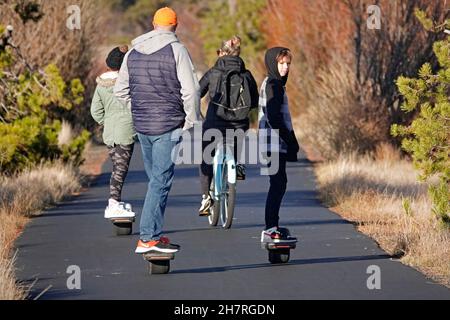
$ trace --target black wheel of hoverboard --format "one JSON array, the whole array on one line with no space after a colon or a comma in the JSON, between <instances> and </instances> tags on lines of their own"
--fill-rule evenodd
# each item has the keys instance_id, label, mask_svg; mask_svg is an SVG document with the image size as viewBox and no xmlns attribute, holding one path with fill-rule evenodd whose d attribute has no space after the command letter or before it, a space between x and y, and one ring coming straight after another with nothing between
<instances>
[{"instance_id":1,"label":"black wheel of hoverboard","mask_svg":"<svg viewBox=\"0 0 450 320\"><path fill-rule=\"evenodd\" d=\"M149 274L151 275L164 274L168 274L170 271L170 260L156 260L149 262Z\"/></svg>"},{"instance_id":2,"label":"black wheel of hoverboard","mask_svg":"<svg viewBox=\"0 0 450 320\"><path fill-rule=\"evenodd\" d=\"M289 262L290 258L290 250L288 249L280 249L278 250L269 250L269 262L272 264L284 264Z\"/></svg>"},{"instance_id":3,"label":"black wheel of hoverboard","mask_svg":"<svg viewBox=\"0 0 450 320\"><path fill-rule=\"evenodd\" d=\"M114 223L113 225L114 233L116 236L127 236L132 234L132 230L133 224L132 222L122 222L118 223Z\"/></svg>"}]
</instances>

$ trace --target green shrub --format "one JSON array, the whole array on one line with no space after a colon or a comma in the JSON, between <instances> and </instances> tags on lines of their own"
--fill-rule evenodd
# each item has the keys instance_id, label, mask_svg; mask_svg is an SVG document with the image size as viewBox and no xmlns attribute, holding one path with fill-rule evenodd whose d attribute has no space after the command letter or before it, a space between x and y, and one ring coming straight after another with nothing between
<instances>
[{"instance_id":1,"label":"green shrub","mask_svg":"<svg viewBox=\"0 0 450 320\"><path fill-rule=\"evenodd\" d=\"M411 154L416 167L421 173L421 181L434 177L438 177L440 183L431 185L429 191L434 204L433 211L442 222L450 225L450 102L449 98L450 88L450 36L445 39L434 44L434 51L439 63L440 68L434 73L429 62L423 65L419 72L419 78L400 77L397 81L398 88L405 99L402 109L407 112L420 111L419 115L410 126L393 125L392 130L392 135L403 137L402 146L404 150ZM430 20L426 18L424 12L417 10L416 15L429 31L441 32L445 27L450 28L450 20L438 27Z\"/></svg>"},{"instance_id":2,"label":"green shrub","mask_svg":"<svg viewBox=\"0 0 450 320\"><path fill-rule=\"evenodd\" d=\"M67 145L58 146L58 136L61 130L61 122L58 116L63 110L70 110L83 102L84 88L79 79L74 79L67 83L62 77L56 65L50 64L42 70L31 69L21 56L18 50L8 46L0 51L0 172L4 174L10 174L46 160L52 160L60 158L66 161L70 161L77 165L82 162L82 153L90 135L86 130ZM0 31L5 29L0 26Z\"/></svg>"},{"instance_id":3,"label":"green shrub","mask_svg":"<svg viewBox=\"0 0 450 320\"><path fill-rule=\"evenodd\" d=\"M261 55L266 47L266 43L262 30L261 32L262 14L267 5L267 0L261 0L236 1L233 9L230 5L230 2L225 0L213 0L208 2L207 6L201 15L201 20L204 27L201 35L204 41L204 47L210 66L214 63L217 58L216 50L219 49L222 41L229 39L234 35L238 35L242 38L243 44L242 58L246 61L250 61Z\"/></svg>"}]
</instances>

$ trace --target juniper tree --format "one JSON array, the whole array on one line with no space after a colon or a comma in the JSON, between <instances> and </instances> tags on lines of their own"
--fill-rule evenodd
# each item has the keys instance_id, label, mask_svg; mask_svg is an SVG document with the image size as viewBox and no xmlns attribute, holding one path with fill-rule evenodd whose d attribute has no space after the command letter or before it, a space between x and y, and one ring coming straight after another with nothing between
<instances>
[{"instance_id":1,"label":"juniper tree","mask_svg":"<svg viewBox=\"0 0 450 320\"><path fill-rule=\"evenodd\" d=\"M216 50L220 47L221 41L229 39L234 35L239 35L243 41L243 50L242 55L245 61L253 59L260 54L266 46L265 40L261 28L261 23L262 11L267 5L267 0L261 0L236 1L228 0L213 0L208 2L207 5L201 13L201 20L204 26L201 34L204 41L204 48L210 64L214 62L217 57Z\"/></svg>"},{"instance_id":2,"label":"juniper tree","mask_svg":"<svg viewBox=\"0 0 450 320\"><path fill-rule=\"evenodd\" d=\"M0 51L0 172L8 174L22 169L27 166L39 163L43 160L50 160L60 158L66 161L72 161L78 164L82 161L81 156L85 144L90 136L88 132L84 131L67 145L58 146L58 136L61 129L61 120L56 116L60 109L69 110L81 104L83 100L84 87L78 78L66 83L55 65L51 64L43 69L31 67L19 49L9 38L8 41L2 41L6 44ZM8 35L7 29L0 25L0 35Z\"/></svg>"},{"instance_id":3,"label":"juniper tree","mask_svg":"<svg viewBox=\"0 0 450 320\"><path fill-rule=\"evenodd\" d=\"M446 225L450 226L450 103L449 99L450 93L450 37L446 35L446 38L434 43L434 52L439 63L439 69L434 71L430 63L426 63L420 68L417 78L399 77L396 84L404 98L402 109L406 112L419 112L416 118L409 126L393 125L391 131L394 136L403 138L402 143L402 148L411 155L415 166L420 172L420 179L424 181L434 177L439 178L439 183L430 183L429 192L434 204L433 209L434 214ZM438 24L429 19L423 11L417 10L416 15L426 29L431 32L443 33L446 28L450 29L450 22L448 18L444 23Z\"/></svg>"}]
</instances>

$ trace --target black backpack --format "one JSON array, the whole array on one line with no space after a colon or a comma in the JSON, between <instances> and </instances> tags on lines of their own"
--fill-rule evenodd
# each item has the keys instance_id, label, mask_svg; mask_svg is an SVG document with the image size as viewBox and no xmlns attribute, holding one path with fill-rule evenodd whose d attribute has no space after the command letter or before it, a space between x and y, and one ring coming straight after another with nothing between
<instances>
[{"instance_id":1,"label":"black backpack","mask_svg":"<svg viewBox=\"0 0 450 320\"><path fill-rule=\"evenodd\" d=\"M250 79L248 71L241 72L237 70L231 70L229 71L221 72L221 75L218 80L214 97L211 102L217 106L216 115L220 118L227 121L240 121L248 118L251 107Z\"/></svg>"}]
</instances>

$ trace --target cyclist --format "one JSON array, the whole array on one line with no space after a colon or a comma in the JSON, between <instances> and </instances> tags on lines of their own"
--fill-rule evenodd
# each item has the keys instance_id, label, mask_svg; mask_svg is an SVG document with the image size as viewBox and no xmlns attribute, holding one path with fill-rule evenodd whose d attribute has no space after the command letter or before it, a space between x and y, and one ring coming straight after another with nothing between
<instances>
[{"instance_id":1,"label":"cyclist","mask_svg":"<svg viewBox=\"0 0 450 320\"><path fill-rule=\"evenodd\" d=\"M258 102L259 96L256 82L251 72L246 69L244 61L240 58L241 48L241 40L237 35L223 42L221 48L217 51L218 59L214 67L207 72L200 81L200 89L202 99L209 91L209 96L210 100L205 121L203 124L203 137L208 129L218 129L222 134L222 136L228 144L233 144L233 150L236 163L238 159L238 147L242 142L234 138L230 141L227 137L227 131L240 129L246 132L250 127L249 114L250 110L258 108ZM200 177L202 193L202 199L199 211L199 216L209 216L209 209L213 206L213 201L209 193L211 183L213 175L213 168L212 164L205 161L205 149L211 144L217 145L218 141L202 141L203 160L200 169ZM237 165L237 176L238 180L245 180L245 168L241 165ZM211 157L215 156L212 151ZM235 85L238 82L239 86Z\"/></svg>"},{"instance_id":2,"label":"cyclist","mask_svg":"<svg viewBox=\"0 0 450 320\"><path fill-rule=\"evenodd\" d=\"M270 175L270 187L266 202L265 214L266 230L262 231L261 242L267 242L284 238L284 236L279 231L279 213L282 201L286 191L287 185L286 162L298 162L297 155L299 151L299 145L293 129L286 91L286 85L288 78L290 66L292 59L292 53L288 48L276 47L266 51L265 62L268 74L261 87L259 119L259 128L268 130L270 140L271 130L278 130L279 138L279 154L272 153L270 157L279 156L279 171Z\"/></svg>"}]
</instances>

